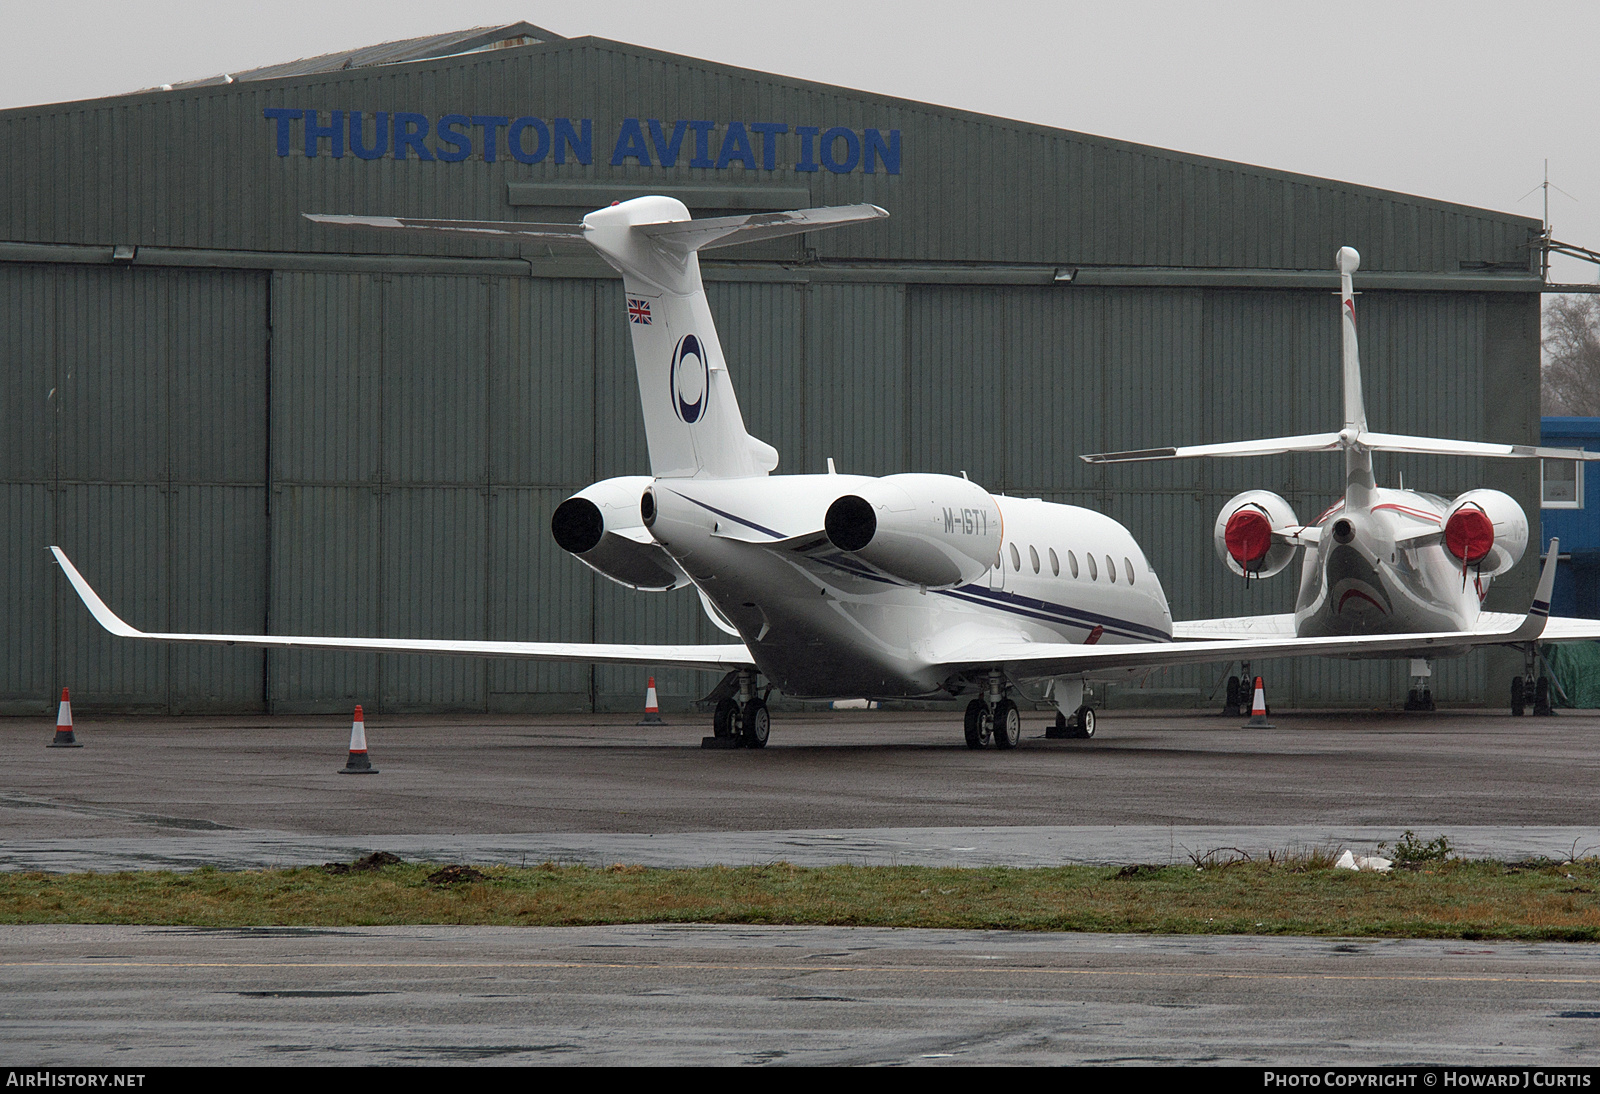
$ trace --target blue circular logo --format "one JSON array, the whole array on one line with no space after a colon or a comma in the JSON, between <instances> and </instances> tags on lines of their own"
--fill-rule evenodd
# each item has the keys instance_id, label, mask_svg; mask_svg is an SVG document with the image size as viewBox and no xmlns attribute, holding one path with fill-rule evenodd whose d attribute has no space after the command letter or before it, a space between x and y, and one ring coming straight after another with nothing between
<instances>
[{"instance_id":1,"label":"blue circular logo","mask_svg":"<svg viewBox=\"0 0 1600 1094\"><path fill-rule=\"evenodd\" d=\"M709 371L702 345L696 336L689 334L679 340L673 354L670 377L671 396L675 412L685 424L694 424L704 415L709 399Z\"/></svg>"}]
</instances>

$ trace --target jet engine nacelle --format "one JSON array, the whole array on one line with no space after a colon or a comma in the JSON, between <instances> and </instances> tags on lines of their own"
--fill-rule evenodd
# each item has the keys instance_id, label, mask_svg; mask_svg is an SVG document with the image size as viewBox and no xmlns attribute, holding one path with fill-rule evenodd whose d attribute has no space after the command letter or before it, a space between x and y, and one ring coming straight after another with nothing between
<instances>
[{"instance_id":1,"label":"jet engine nacelle","mask_svg":"<svg viewBox=\"0 0 1600 1094\"><path fill-rule=\"evenodd\" d=\"M1279 495L1266 490L1252 490L1237 495L1223 506L1214 526L1214 546L1219 557L1236 576L1268 577L1282 570L1294 557L1297 547L1273 539L1272 529L1300 525L1291 505Z\"/></svg>"},{"instance_id":2,"label":"jet engine nacelle","mask_svg":"<svg viewBox=\"0 0 1600 1094\"><path fill-rule=\"evenodd\" d=\"M653 480L647 476L624 476L595 483L562 502L552 515L551 530L557 544L604 577L638 590L667 590L689 584L689 578L644 527L640 509L641 497Z\"/></svg>"},{"instance_id":3,"label":"jet engine nacelle","mask_svg":"<svg viewBox=\"0 0 1600 1094\"><path fill-rule=\"evenodd\" d=\"M891 576L927 588L951 587L976 580L996 564L1002 543L1001 513L989 492L963 478L928 474L899 474L876 479L835 500L826 511L824 527L831 544Z\"/></svg>"},{"instance_id":4,"label":"jet engine nacelle","mask_svg":"<svg viewBox=\"0 0 1600 1094\"><path fill-rule=\"evenodd\" d=\"M1449 554L1464 566L1469 566L1484 576L1493 576L1509 570L1522 556L1528 543L1528 521L1518 502L1505 493L1490 489L1475 489L1459 495L1451 504L1442 524L1444 546Z\"/></svg>"}]
</instances>

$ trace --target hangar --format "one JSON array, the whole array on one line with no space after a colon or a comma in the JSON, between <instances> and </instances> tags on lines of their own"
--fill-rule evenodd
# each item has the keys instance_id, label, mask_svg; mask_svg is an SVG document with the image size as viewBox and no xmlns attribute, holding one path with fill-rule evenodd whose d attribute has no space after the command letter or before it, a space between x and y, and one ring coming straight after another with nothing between
<instances>
[{"instance_id":1,"label":"hangar","mask_svg":"<svg viewBox=\"0 0 1600 1094\"><path fill-rule=\"evenodd\" d=\"M889 221L720 252L703 270L750 431L778 448L782 471L964 471L989 490L1097 507L1130 527L1161 576L1179 619L1291 609L1293 577L1247 584L1227 575L1211 551L1211 524L1225 499L1250 486L1277 490L1308 518L1339 492L1340 460L1313 456L1090 468L1076 454L1330 429L1339 419L1335 249L1357 246L1368 407L1378 430L1537 443L1541 268L1537 220L755 72L591 37L565 38L525 23L400 42L104 99L0 111L7 161L0 182L0 541L5 567L0 713L45 713L63 683L85 707L131 711L525 711L637 709L643 670L406 657L118 644L98 630L43 549L60 543L129 621L146 629L660 642L719 641L693 593L639 594L600 580L552 542L547 523L556 504L593 480L648 470L620 285L598 260L496 244L351 233L306 222L302 212L559 221L640 193L670 193L701 215L871 201L891 211ZM1303 661L1275 668L1274 703L1390 705L1404 697L1404 663ZM1379 475L1449 496L1474 485L1502 488L1538 514L1537 468L1408 456L1379 463ZM1501 671L1490 652L1439 664L1433 692L1445 702L1499 701ZM1204 702L1220 666L1161 672L1119 701ZM1503 611L1525 604L1536 567L1525 562L1488 602ZM711 681L672 671L656 679L668 703L699 696Z\"/></svg>"}]
</instances>

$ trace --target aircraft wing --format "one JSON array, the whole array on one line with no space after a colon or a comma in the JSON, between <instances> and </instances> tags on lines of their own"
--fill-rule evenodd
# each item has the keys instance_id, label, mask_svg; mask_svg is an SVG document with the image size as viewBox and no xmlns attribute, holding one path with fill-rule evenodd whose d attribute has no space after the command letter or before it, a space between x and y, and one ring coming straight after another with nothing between
<instances>
[{"instance_id":1,"label":"aircraft wing","mask_svg":"<svg viewBox=\"0 0 1600 1094\"><path fill-rule=\"evenodd\" d=\"M617 664L663 665L724 671L739 668L754 668L754 662L744 644L708 645L664 645L373 638L345 637L171 633L144 632L129 625L108 607L59 547L51 546L52 553L89 611L105 630L119 637L183 643L289 649L324 649L509 658L528 660Z\"/></svg>"}]
</instances>

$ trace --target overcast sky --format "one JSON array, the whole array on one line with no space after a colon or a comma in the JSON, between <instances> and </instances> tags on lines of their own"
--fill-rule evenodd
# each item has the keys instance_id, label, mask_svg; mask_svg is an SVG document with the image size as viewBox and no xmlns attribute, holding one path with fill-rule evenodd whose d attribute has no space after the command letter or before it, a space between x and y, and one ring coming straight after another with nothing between
<instances>
[{"instance_id":1,"label":"overcast sky","mask_svg":"<svg viewBox=\"0 0 1600 1094\"><path fill-rule=\"evenodd\" d=\"M0 76L0 108L90 98L406 37L525 20L567 37L594 35L736 65L1085 132L1540 217L1543 159L1550 160L1550 213L1557 238L1600 250L1600 87L1591 64L1600 36L1600 3L1306 3L1110 3L975 3L812 0L802 4L677 0L672 3L576 0L346 0L141 0L57 0L9 8L4 25L10 45ZM1558 259L1555 280L1596 282L1596 266Z\"/></svg>"}]
</instances>

